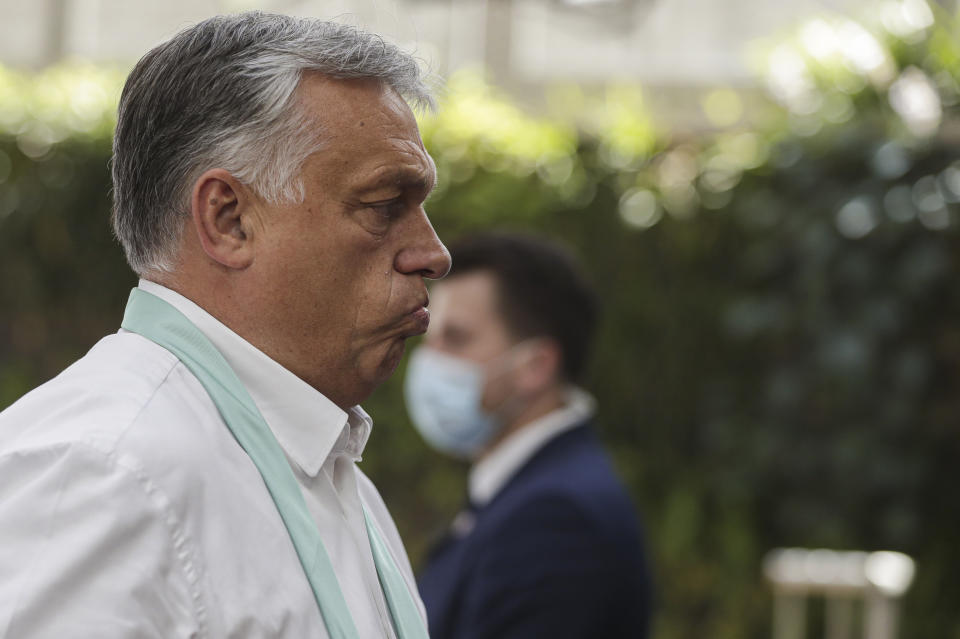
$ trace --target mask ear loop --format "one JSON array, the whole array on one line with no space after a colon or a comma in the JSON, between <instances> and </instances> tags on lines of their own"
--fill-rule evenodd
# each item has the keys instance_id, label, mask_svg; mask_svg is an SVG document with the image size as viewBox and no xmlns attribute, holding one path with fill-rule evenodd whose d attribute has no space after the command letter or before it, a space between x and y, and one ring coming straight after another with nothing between
<instances>
[{"instance_id":1,"label":"mask ear loop","mask_svg":"<svg viewBox=\"0 0 960 639\"><path fill-rule=\"evenodd\" d=\"M483 382L484 393L491 379L495 379L523 365L517 361L526 355L532 355L531 347L547 339L543 337L530 337L522 340L513 345L506 351L497 357L485 367ZM518 415L522 412L524 407L516 403L523 400L514 394L508 394L497 406L489 410L484 409L485 412L496 420L501 430Z\"/></svg>"}]
</instances>

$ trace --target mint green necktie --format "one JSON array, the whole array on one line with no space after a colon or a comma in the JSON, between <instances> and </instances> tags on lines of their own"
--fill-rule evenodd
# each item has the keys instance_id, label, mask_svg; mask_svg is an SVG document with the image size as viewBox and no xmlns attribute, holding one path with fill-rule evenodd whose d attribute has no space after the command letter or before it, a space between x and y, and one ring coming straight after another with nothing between
<instances>
[{"instance_id":1,"label":"mint green necktie","mask_svg":"<svg viewBox=\"0 0 960 639\"><path fill-rule=\"evenodd\" d=\"M331 639L360 639L317 527L308 510L299 486L279 444L247 391L220 352L182 313L165 301L136 287L131 291L121 326L150 340L174 354L197 378L210 396L231 432L258 469L286 527L311 587ZM428 635L413 597L373 521L364 508L367 532L379 579L389 606L395 631L400 639L427 639Z\"/></svg>"}]
</instances>

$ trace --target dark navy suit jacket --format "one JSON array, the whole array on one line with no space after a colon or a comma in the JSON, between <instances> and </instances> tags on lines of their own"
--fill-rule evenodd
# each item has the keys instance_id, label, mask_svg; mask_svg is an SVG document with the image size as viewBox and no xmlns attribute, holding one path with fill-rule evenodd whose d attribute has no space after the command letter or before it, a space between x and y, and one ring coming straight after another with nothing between
<instances>
[{"instance_id":1,"label":"dark navy suit jacket","mask_svg":"<svg viewBox=\"0 0 960 639\"><path fill-rule=\"evenodd\" d=\"M650 612L651 586L635 509L589 425L582 425L560 434L539 450L486 506L474 512L471 524L458 532L452 531L432 549L418 583L428 615L431 639L504 639L647 638Z\"/></svg>"}]
</instances>

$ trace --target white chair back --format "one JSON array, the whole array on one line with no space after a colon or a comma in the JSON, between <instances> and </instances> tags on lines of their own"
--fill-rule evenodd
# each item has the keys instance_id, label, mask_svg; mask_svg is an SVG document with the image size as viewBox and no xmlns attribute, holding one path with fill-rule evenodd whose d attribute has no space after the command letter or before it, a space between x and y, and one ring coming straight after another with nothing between
<instances>
[{"instance_id":1,"label":"white chair back","mask_svg":"<svg viewBox=\"0 0 960 639\"><path fill-rule=\"evenodd\" d=\"M862 606L863 639L896 639L899 600L911 586L915 571L914 561L905 554L888 551L871 552L849 551L845 552L822 549L785 548L771 551L764 560L764 573L774 590L773 639L807 639L807 600L812 597L825 597L825 639L852 639L855 635L855 622L858 606Z\"/></svg>"}]
</instances>

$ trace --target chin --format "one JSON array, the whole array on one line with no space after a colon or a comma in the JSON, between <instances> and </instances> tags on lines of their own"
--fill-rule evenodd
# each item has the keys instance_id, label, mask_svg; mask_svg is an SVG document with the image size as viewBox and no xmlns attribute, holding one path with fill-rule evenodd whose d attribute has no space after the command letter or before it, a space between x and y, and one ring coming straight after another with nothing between
<instances>
[{"instance_id":1,"label":"chin","mask_svg":"<svg viewBox=\"0 0 960 639\"><path fill-rule=\"evenodd\" d=\"M390 346L382 362L380 369L381 382L386 381L395 371L403 357L405 352L405 340L401 339Z\"/></svg>"},{"instance_id":2,"label":"chin","mask_svg":"<svg viewBox=\"0 0 960 639\"><path fill-rule=\"evenodd\" d=\"M393 375L403 357L405 349L404 340L399 339L373 352L368 352L365 358L358 362L359 382L367 387L362 395L366 397Z\"/></svg>"}]
</instances>

